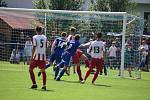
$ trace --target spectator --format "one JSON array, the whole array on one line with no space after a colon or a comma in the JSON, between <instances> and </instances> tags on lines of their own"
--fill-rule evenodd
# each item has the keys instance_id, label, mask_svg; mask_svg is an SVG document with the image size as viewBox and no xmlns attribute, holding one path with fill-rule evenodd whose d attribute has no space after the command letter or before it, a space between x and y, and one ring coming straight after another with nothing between
<instances>
[{"instance_id":1,"label":"spectator","mask_svg":"<svg viewBox=\"0 0 150 100\"><path fill-rule=\"evenodd\" d=\"M25 57L25 61L27 61L27 65L29 65L30 59L32 55L32 42L30 37L28 35L26 38L25 48L24 49Z\"/></svg>"},{"instance_id":2,"label":"spectator","mask_svg":"<svg viewBox=\"0 0 150 100\"><path fill-rule=\"evenodd\" d=\"M147 53L149 49L147 44L145 39L144 41L143 39L142 43L139 48L142 48L142 46ZM146 68L142 70L149 72L148 65L148 56L147 54L145 63L144 66Z\"/></svg>"},{"instance_id":3,"label":"spectator","mask_svg":"<svg viewBox=\"0 0 150 100\"><path fill-rule=\"evenodd\" d=\"M14 49L13 48L11 55L10 60L9 60L11 64L19 64L20 62L20 56L19 52Z\"/></svg>"},{"instance_id":4,"label":"spectator","mask_svg":"<svg viewBox=\"0 0 150 100\"><path fill-rule=\"evenodd\" d=\"M117 48L115 45L116 43L116 41L113 41L111 46L110 47L108 52L109 62L109 67L112 69L116 69L116 53L118 49Z\"/></svg>"}]
</instances>

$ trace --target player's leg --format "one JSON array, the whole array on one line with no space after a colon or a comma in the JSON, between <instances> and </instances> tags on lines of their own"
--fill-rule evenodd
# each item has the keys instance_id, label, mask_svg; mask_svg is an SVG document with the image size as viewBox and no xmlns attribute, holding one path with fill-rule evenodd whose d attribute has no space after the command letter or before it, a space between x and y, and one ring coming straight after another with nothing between
<instances>
[{"instance_id":1,"label":"player's leg","mask_svg":"<svg viewBox=\"0 0 150 100\"><path fill-rule=\"evenodd\" d=\"M94 84L94 83L97 78L99 73L103 68L102 63L103 65L103 60L101 59L96 59L96 73L95 71L94 76L92 80L92 84Z\"/></svg>"},{"instance_id":2,"label":"player's leg","mask_svg":"<svg viewBox=\"0 0 150 100\"><path fill-rule=\"evenodd\" d=\"M80 62L79 62L75 65L77 65L77 72L79 79L80 82L83 80L81 71L80 66Z\"/></svg>"},{"instance_id":3,"label":"player's leg","mask_svg":"<svg viewBox=\"0 0 150 100\"><path fill-rule=\"evenodd\" d=\"M90 66L90 62L85 54L82 54L81 57L85 63L86 67L89 67Z\"/></svg>"},{"instance_id":4,"label":"player's leg","mask_svg":"<svg viewBox=\"0 0 150 100\"><path fill-rule=\"evenodd\" d=\"M55 57L54 53L53 55L51 55L49 59L46 63L46 69L50 67L51 63L54 62L55 58ZM38 73L38 77L41 76L42 71L41 69Z\"/></svg>"},{"instance_id":5,"label":"player's leg","mask_svg":"<svg viewBox=\"0 0 150 100\"><path fill-rule=\"evenodd\" d=\"M64 66L64 61L63 60L58 64L56 66L54 72L55 72L54 79L54 80L58 78L57 77L59 73L60 67L63 68Z\"/></svg>"},{"instance_id":6,"label":"player's leg","mask_svg":"<svg viewBox=\"0 0 150 100\"><path fill-rule=\"evenodd\" d=\"M95 67L96 63L94 58L92 58L91 63L89 67L89 69L88 67L84 78L82 82L81 80L81 84L85 84L84 83L89 76L94 67Z\"/></svg>"},{"instance_id":7,"label":"player's leg","mask_svg":"<svg viewBox=\"0 0 150 100\"><path fill-rule=\"evenodd\" d=\"M36 61L33 60L30 65L29 68L30 77L32 82L32 84L31 88L33 89L37 88L37 85L35 80L35 76L33 70L36 66L37 66Z\"/></svg>"},{"instance_id":8,"label":"player's leg","mask_svg":"<svg viewBox=\"0 0 150 100\"><path fill-rule=\"evenodd\" d=\"M64 62L64 66L56 80L57 81L61 80L60 79L64 74L69 66L71 55L67 53L62 57L62 59Z\"/></svg>"},{"instance_id":9,"label":"player's leg","mask_svg":"<svg viewBox=\"0 0 150 100\"><path fill-rule=\"evenodd\" d=\"M46 66L45 68L46 63L45 62L41 62L41 66L42 70L41 68L43 79L43 84L42 89L45 90L46 90L46 74L45 70Z\"/></svg>"},{"instance_id":10,"label":"player's leg","mask_svg":"<svg viewBox=\"0 0 150 100\"><path fill-rule=\"evenodd\" d=\"M69 64L65 72L69 77L70 74L70 69L72 65L72 61L70 59ZM74 69L73 68L73 70L74 70Z\"/></svg>"}]
</instances>

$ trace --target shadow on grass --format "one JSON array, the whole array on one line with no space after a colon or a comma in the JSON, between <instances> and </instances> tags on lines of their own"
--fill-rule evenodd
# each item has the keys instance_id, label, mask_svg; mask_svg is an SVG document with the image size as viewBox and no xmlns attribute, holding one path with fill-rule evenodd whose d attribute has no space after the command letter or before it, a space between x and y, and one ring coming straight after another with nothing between
<instances>
[{"instance_id":1,"label":"shadow on grass","mask_svg":"<svg viewBox=\"0 0 150 100\"><path fill-rule=\"evenodd\" d=\"M33 89L29 88L29 89L38 91L49 92L56 92L54 90L46 89L47 90L37 89Z\"/></svg>"},{"instance_id":2,"label":"shadow on grass","mask_svg":"<svg viewBox=\"0 0 150 100\"><path fill-rule=\"evenodd\" d=\"M62 82L73 83L81 83L78 81L73 81L61 80Z\"/></svg>"},{"instance_id":3,"label":"shadow on grass","mask_svg":"<svg viewBox=\"0 0 150 100\"><path fill-rule=\"evenodd\" d=\"M113 87L109 85L104 85L98 84L94 84L94 86L106 87Z\"/></svg>"}]
</instances>

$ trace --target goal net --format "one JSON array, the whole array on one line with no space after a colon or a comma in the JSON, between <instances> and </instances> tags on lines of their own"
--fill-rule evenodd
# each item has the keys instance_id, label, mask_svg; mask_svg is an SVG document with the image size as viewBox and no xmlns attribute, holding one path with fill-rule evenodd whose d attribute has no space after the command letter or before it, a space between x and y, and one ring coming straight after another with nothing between
<instances>
[{"instance_id":1,"label":"goal net","mask_svg":"<svg viewBox=\"0 0 150 100\"><path fill-rule=\"evenodd\" d=\"M4 61L10 61L13 52L16 52L17 55L20 63L25 61L25 49L24 51L26 41L28 40L27 37L31 37L36 34L35 33L35 26L39 25L43 27L43 33L47 36L49 41L52 43L52 42L55 38L59 36L62 31L69 32L69 29L71 26L76 27L77 30L76 33L81 35L80 43L85 43L90 41L90 39L95 39L93 34L97 32L102 32L103 34L103 41L107 43L106 44L107 58L105 66L109 68L116 69L120 69L121 67L121 75L123 75L123 70L129 65L127 64L126 66L126 60L128 61L133 68L139 63L140 59L140 55L138 51L138 48L140 44L141 38L142 33L143 35L143 27L144 23L143 19L140 18L132 15L130 15L125 12L107 12L85 11L74 11L48 10L27 9L15 8L0 8L0 58L1 62ZM117 49L116 54L116 59L112 59L110 58L108 52L111 50L109 49L113 42L114 42ZM128 53L126 53L126 49L127 45L130 45L132 49L132 52ZM50 48L46 51L49 52L46 54L50 54ZM86 52L87 51L83 49L83 50L87 56Z\"/></svg>"}]
</instances>

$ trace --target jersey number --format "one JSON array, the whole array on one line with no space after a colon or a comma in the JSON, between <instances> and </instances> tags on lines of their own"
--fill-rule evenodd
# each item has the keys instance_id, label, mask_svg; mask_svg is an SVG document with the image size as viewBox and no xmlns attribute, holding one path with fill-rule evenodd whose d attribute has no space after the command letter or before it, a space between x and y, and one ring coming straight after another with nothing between
<instances>
[{"instance_id":1,"label":"jersey number","mask_svg":"<svg viewBox=\"0 0 150 100\"><path fill-rule=\"evenodd\" d=\"M100 50L98 46L94 47L94 53L100 53Z\"/></svg>"},{"instance_id":2,"label":"jersey number","mask_svg":"<svg viewBox=\"0 0 150 100\"><path fill-rule=\"evenodd\" d=\"M58 43L58 47L63 48L65 44L65 43L61 41Z\"/></svg>"},{"instance_id":3,"label":"jersey number","mask_svg":"<svg viewBox=\"0 0 150 100\"><path fill-rule=\"evenodd\" d=\"M40 47L43 48L44 44L43 42L45 41L42 39L40 39L40 43L41 43Z\"/></svg>"}]
</instances>

